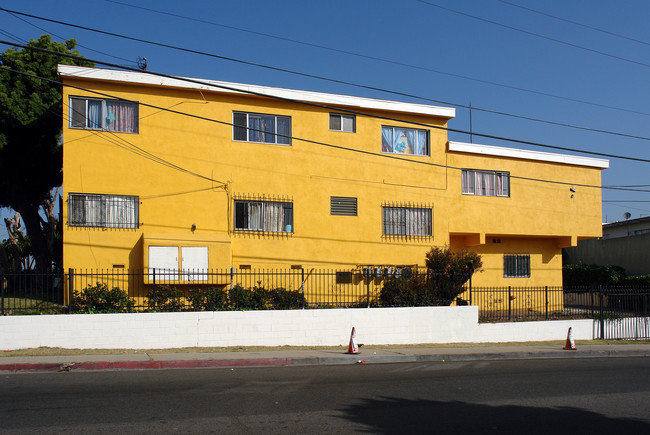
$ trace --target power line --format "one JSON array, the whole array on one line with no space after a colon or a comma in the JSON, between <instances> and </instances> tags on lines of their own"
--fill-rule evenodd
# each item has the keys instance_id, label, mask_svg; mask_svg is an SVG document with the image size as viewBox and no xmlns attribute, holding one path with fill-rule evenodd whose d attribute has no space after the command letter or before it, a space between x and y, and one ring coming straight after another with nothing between
<instances>
[{"instance_id":1,"label":"power line","mask_svg":"<svg viewBox=\"0 0 650 435\"><path fill-rule=\"evenodd\" d=\"M505 4L525 10L544 16L585 28L619 38L642 44L650 46L650 43L645 41L626 36L621 34L609 31L589 25L553 15L541 11L503 0L496 0Z\"/></svg>"},{"instance_id":2,"label":"power line","mask_svg":"<svg viewBox=\"0 0 650 435\"><path fill-rule=\"evenodd\" d=\"M147 40L92 28L11 10L0 7L1 10L49 22L115 37L190 53L267 69L290 74L322 80L384 92L450 105L467 108L467 106L445 102L399 92L333 79L311 74L298 72L286 69L242 60L205 52ZM646 116L650 116L650 113L592 102L523 88L510 85L432 69L424 67L361 54L313 44L303 43L308 45L333 51L393 64L405 67L426 71L514 90L587 105ZM225 27L279 39L282 39L297 43L303 42L233 27L222 25ZM171 15L190 20L204 22L207 20L200 20L175 14ZM494 111L494 113L506 116L519 116ZM524 119L547 122L531 118L520 117ZM145 8L120 3L124 5L149 10ZM223 26L217 23L207 22L219 26ZM489 110L476 108L476 110L489 111ZM152 12L165 13L157 11Z\"/></svg>"},{"instance_id":3,"label":"power line","mask_svg":"<svg viewBox=\"0 0 650 435\"><path fill-rule=\"evenodd\" d=\"M392 121L401 122L445 131L466 134L470 134L470 132L463 130L422 123L384 116L322 104L298 100L290 98L275 96L248 90L207 82L200 80L174 76L166 74L149 71L142 71L137 69L102 61L82 57L60 52L56 52L41 48L27 45L17 44L0 40L0 43L12 45L32 50L40 51L56 55L80 60L84 60L131 71L168 78L176 80L238 92L242 92L262 97L315 107L324 108L331 110L336 110L357 115L365 116ZM573 152L595 155L604 157L650 163L650 159L618 155L558 146L488 134L471 132L472 135L491 139L507 141L520 144Z\"/></svg>"},{"instance_id":4,"label":"power line","mask_svg":"<svg viewBox=\"0 0 650 435\"><path fill-rule=\"evenodd\" d=\"M235 127L233 123L178 111L146 103L129 100L101 92L88 89L37 76L8 68L3 68L8 71L58 84L102 96L121 101L133 102L143 106L180 115L228 126ZM464 168L447 165L408 159L404 157L361 150L308 139L274 133L275 135L298 141L327 147L341 150L384 158L429 166L462 171ZM579 187L601 189L650 193L650 190L624 188L608 187L578 183L549 180L520 176L510 175L510 179L516 179L575 187ZM264 132L263 130L246 127L249 130L260 132Z\"/></svg>"},{"instance_id":5,"label":"power line","mask_svg":"<svg viewBox=\"0 0 650 435\"><path fill-rule=\"evenodd\" d=\"M7 12L15 18L35 28L52 35L64 41L69 38L65 38L50 31L36 25L18 16L15 13ZM76 45L86 49L93 52L107 56L112 58L121 60L135 64L132 60L127 59L107 53L97 50L81 44L77 43Z\"/></svg>"},{"instance_id":6,"label":"power line","mask_svg":"<svg viewBox=\"0 0 650 435\"><path fill-rule=\"evenodd\" d=\"M449 8L423 0L416 0L422 3L450 12L471 18L477 20L501 27L528 35L536 37L554 42L575 48L626 62L646 67L650 67L650 64L626 58L576 44L550 37L537 33L533 32L487 19Z\"/></svg>"}]
</instances>

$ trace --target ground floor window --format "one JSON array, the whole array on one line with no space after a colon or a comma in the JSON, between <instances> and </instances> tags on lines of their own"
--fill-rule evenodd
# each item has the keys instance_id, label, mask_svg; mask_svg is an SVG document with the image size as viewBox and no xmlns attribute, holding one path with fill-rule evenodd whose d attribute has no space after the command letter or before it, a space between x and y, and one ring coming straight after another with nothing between
<instances>
[{"instance_id":1,"label":"ground floor window","mask_svg":"<svg viewBox=\"0 0 650 435\"><path fill-rule=\"evenodd\" d=\"M508 278L521 277L530 277L530 255L504 255L504 277Z\"/></svg>"}]
</instances>

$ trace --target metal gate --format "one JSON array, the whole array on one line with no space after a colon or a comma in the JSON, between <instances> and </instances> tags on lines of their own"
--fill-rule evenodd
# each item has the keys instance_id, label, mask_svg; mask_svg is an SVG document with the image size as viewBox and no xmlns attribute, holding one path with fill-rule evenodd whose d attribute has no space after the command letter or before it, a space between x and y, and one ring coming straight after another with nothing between
<instances>
[{"instance_id":1,"label":"metal gate","mask_svg":"<svg viewBox=\"0 0 650 435\"><path fill-rule=\"evenodd\" d=\"M610 289L601 289L600 302L600 338L605 339L629 339L633 340L650 339L650 292L646 289L633 288L621 289Z\"/></svg>"}]
</instances>

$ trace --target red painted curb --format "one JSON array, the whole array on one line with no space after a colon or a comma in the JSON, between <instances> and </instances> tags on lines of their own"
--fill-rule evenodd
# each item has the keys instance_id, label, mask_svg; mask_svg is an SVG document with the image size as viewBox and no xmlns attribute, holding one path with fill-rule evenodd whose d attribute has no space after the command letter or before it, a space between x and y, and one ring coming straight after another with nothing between
<instances>
[{"instance_id":1,"label":"red painted curb","mask_svg":"<svg viewBox=\"0 0 650 435\"><path fill-rule=\"evenodd\" d=\"M251 359L223 359L189 360L148 361L93 362L48 363L28 363L6 364L0 365L0 372L5 371L17 372L20 371L59 371L88 370L153 369L176 368L228 367L257 366L278 366L291 364L291 358L256 358Z\"/></svg>"}]
</instances>

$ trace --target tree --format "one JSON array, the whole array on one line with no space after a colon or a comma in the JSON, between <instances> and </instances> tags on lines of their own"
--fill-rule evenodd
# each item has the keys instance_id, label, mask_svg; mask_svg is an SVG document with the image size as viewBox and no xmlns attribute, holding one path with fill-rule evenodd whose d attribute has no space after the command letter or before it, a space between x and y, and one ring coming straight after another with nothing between
<instances>
[{"instance_id":1,"label":"tree","mask_svg":"<svg viewBox=\"0 0 650 435\"><path fill-rule=\"evenodd\" d=\"M62 157L61 136L63 108L61 86L57 84L13 72L9 69L52 80L57 80L57 64L93 66L91 62L73 59L28 49L9 48L0 55L0 174L0 207L9 207L19 213L24 223L37 269L45 271L50 270L54 261L60 261L61 251L57 246L57 222L54 212L54 202L58 193L57 187L62 184ZM63 43L54 42L49 35L43 35L37 40L31 40L28 45L58 52L79 55L75 48L76 42L73 38Z\"/></svg>"},{"instance_id":2,"label":"tree","mask_svg":"<svg viewBox=\"0 0 650 435\"><path fill-rule=\"evenodd\" d=\"M475 271L480 270L483 264L480 255L475 252L464 249L457 252L452 251L448 246L443 247L432 247L426 254L425 264L433 279L433 290L436 297L449 303L464 291L463 286L470 278Z\"/></svg>"}]
</instances>

